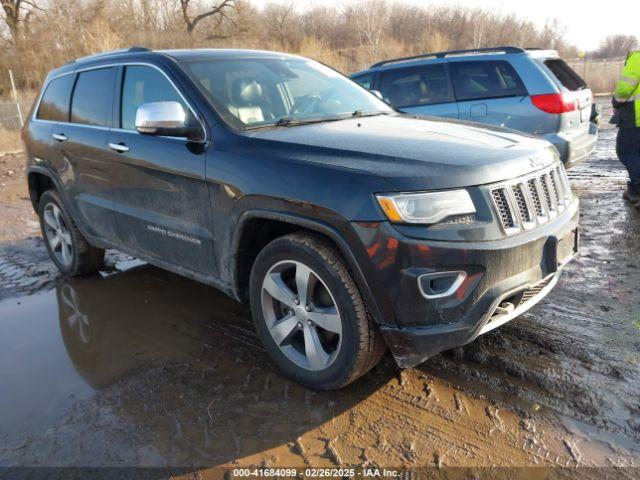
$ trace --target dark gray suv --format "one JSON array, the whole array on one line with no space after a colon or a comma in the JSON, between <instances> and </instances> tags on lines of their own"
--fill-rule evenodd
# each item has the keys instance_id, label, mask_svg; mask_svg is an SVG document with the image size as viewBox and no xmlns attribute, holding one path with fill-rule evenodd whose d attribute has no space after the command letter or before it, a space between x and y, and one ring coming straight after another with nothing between
<instances>
[{"instance_id":1,"label":"dark gray suv","mask_svg":"<svg viewBox=\"0 0 640 480\"><path fill-rule=\"evenodd\" d=\"M257 332L276 364L289 376L315 389L344 387L373 367L388 346L400 366L410 367L441 351L465 343L525 312L551 290L565 265L577 252L578 205L556 150L546 141L497 128L473 126L452 121L418 119L396 112L377 97L330 68L302 57L270 52L232 50L157 51L135 48L77 60L50 72L23 132L28 155L27 172L29 189L52 260L65 275L89 274L102 268L105 248L115 248L158 266L215 286L234 298L250 304Z\"/></svg>"}]
</instances>

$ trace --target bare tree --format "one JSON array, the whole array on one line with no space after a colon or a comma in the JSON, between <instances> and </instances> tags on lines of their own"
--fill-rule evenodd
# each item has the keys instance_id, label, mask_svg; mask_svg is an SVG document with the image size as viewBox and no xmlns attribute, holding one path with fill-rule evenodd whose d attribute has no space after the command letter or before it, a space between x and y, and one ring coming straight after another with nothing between
<instances>
[{"instance_id":1,"label":"bare tree","mask_svg":"<svg viewBox=\"0 0 640 480\"><path fill-rule=\"evenodd\" d=\"M20 34L21 24L27 23L36 10L45 11L33 1L27 0L0 0L1 5L4 13L3 19L9 31L12 41L16 43Z\"/></svg>"},{"instance_id":2,"label":"bare tree","mask_svg":"<svg viewBox=\"0 0 640 480\"><path fill-rule=\"evenodd\" d=\"M490 18L488 13L482 10L478 10L476 16L475 14L471 20L472 24L472 48L480 48L486 40L486 33L490 25Z\"/></svg>"},{"instance_id":3,"label":"bare tree","mask_svg":"<svg viewBox=\"0 0 640 480\"><path fill-rule=\"evenodd\" d=\"M354 25L361 45L375 47L379 46L388 23L388 6L386 0L359 0L344 10L345 17L352 21Z\"/></svg>"},{"instance_id":4,"label":"bare tree","mask_svg":"<svg viewBox=\"0 0 640 480\"><path fill-rule=\"evenodd\" d=\"M216 18L219 22L229 19L228 12L236 8L236 0L222 0L220 3L214 4L206 10L198 14L193 15L189 13L189 8L192 4L192 0L180 0L180 4L183 18L187 28L187 32L191 35L200 22L208 18Z\"/></svg>"},{"instance_id":5,"label":"bare tree","mask_svg":"<svg viewBox=\"0 0 640 480\"><path fill-rule=\"evenodd\" d=\"M158 49L175 48L226 47L280 49L309 56L347 72L363 68L374 61L425 52L511 44L557 49L564 58L577 57L577 49L564 39L564 27L556 21L550 21L542 27L521 16L486 8L469 8L453 4L429 5L393 0L346 0L337 5L332 2L315 2L303 7L293 0L278 0L260 7L247 0L0 0L0 72L10 68L15 72L19 89L37 89L48 70L71 59L99 51L133 45L142 45ZM635 38L631 42L609 41L623 44L617 50L621 56L637 44ZM6 76L0 75L0 96L10 90ZM594 73L588 81L593 82L597 77Z\"/></svg>"},{"instance_id":6,"label":"bare tree","mask_svg":"<svg viewBox=\"0 0 640 480\"><path fill-rule=\"evenodd\" d=\"M618 34L616 35L611 35L607 37L600 43L600 47L593 53L596 58L614 58L623 57L640 46L640 42L637 36Z\"/></svg>"},{"instance_id":7,"label":"bare tree","mask_svg":"<svg viewBox=\"0 0 640 480\"><path fill-rule=\"evenodd\" d=\"M293 3L286 4L270 3L264 9L262 13L264 18L266 29L270 36L278 41L280 45L286 48L292 48L298 43L299 37L299 30L298 26L300 21L297 17Z\"/></svg>"}]
</instances>

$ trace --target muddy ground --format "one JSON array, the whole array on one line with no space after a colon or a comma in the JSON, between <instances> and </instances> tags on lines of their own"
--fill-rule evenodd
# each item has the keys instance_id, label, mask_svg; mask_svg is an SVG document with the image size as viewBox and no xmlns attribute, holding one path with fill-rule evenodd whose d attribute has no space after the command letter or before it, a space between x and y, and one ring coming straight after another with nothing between
<instances>
[{"instance_id":1,"label":"muddy ground","mask_svg":"<svg viewBox=\"0 0 640 480\"><path fill-rule=\"evenodd\" d=\"M268 359L253 330L248 310L214 290L110 251L107 267L100 275L67 281L58 276L44 249L23 183L21 154L0 156L0 466L127 466L182 467L184 472L223 466L254 465L279 466L325 466L340 465L409 467L640 466L640 210L634 210L620 198L626 176L614 153L615 130L604 129L593 157L569 172L572 183L581 199L582 253L566 270L556 289L529 313L464 347L437 356L417 368L399 371L388 356L363 379L339 392L313 393L282 377ZM582 470L580 477L601 478L601 470Z\"/></svg>"}]
</instances>

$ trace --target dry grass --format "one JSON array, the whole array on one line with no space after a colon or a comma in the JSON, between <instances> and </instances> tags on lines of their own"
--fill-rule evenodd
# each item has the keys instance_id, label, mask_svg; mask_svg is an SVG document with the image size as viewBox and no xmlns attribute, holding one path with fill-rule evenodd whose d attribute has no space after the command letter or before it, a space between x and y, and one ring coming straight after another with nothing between
<instances>
[{"instance_id":1,"label":"dry grass","mask_svg":"<svg viewBox=\"0 0 640 480\"><path fill-rule=\"evenodd\" d=\"M623 66L623 61L603 62L589 62L585 65L583 61L568 62L574 70L585 79L592 91L596 94L604 94L614 92L616 82L619 76Z\"/></svg>"},{"instance_id":2,"label":"dry grass","mask_svg":"<svg viewBox=\"0 0 640 480\"><path fill-rule=\"evenodd\" d=\"M20 151L24 148L22 142L20 138L20 134L19 130L14 130L0 129L0 152L7 152Z\"/></svg>"}]
</instances>

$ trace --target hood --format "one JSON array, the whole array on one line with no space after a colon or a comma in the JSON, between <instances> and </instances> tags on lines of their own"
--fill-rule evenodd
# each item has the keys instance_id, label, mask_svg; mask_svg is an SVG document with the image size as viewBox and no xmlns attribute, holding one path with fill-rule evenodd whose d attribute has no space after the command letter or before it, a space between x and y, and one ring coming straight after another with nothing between
<instances>
[{"instance_id":1,"label":"hood","mask_svg":"<svg viewBox=\"0 0 640 480\"><path fill-rule=\"evenodd\" d=\"M353 169L384 177L396 188L401 191L451 188L486 184L510 179L538 169L557 161L557 155L550 143L529 135L496 127L438 118L421 118L405 115L381 115L373 117L356 118L323 123L257 130L247 134L253 138L278 143L280 152L286 143L287 156L302 160L324 163L335 167Z\"/></svg>"}]
</instances>

